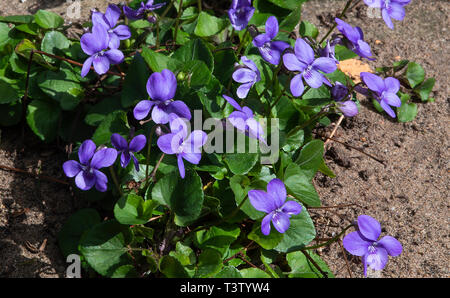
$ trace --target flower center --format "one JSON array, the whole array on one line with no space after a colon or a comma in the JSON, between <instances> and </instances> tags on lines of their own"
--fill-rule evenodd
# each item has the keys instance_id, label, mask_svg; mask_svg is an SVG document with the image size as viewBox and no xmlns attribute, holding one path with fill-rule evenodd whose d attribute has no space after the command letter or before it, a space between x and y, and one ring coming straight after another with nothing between
<instances>
[{"instance_id":1,"label":"flower center","mask_svg":"<svg viewBox=\"0 0 450 298\"><path fill-rule=\"evenodd\" d=\"M378 244L376 243L378 242L373 242L372 245L371 244L368 248L368 252L371 254L372 254L376 253L377 249L378 248L376 248Z\"/></svg>"}]
</instances>

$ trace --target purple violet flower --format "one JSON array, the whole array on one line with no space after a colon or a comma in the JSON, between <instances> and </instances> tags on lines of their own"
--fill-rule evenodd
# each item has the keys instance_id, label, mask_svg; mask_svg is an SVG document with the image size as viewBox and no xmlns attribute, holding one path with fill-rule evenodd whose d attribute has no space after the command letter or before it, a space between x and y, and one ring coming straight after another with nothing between
<instances>
[{"instance_id":1,"label":"purple violet flower","mask_svg":"<svg viewBox=\"0 0 450 298\"><path fill-rule=\"evenodd\" d=\"M348 88L343 84L337 81L336 81L334 86L333 86L331 90L331 94L336 103L337 108L342 112L344 116L348 117L352 117L357 115L358 113L358 108L356 104L356 103L351 100L341 101L347 98L347 100L350 96Z\"/></svg>"},{"instance_id":2,"label":"purple violet flower","mask_svg":"<svg viewBox=\"0 0 450 298\"><path fill-rule=\"evenodd\" d=\"M343 246L350 254L362 257L362 261L364 265L364 275L367 276L367 264L374 270L382 270L388 262L388 255L395 257L401 254L402 250L402 245L398 240L391 236L385 236L379 240L378 239L381 233L381 227L378 221L367 215L360 215L357 220L358 226L358 230L350 233L343 238Z\"/></svg>"},{"instance_id":3,"label":"purple violet flower","mask_svg":"<svg viewBox=\"0 0 450 298\"><path fill-rule=\"evenodd\" d=\"M201 147L207 142L207 134L200 130L195 130L188 136L187 126L183 119L174 114L170 114L170 125L171 133L163 135L157 139L157 144L161 151L167 154L175 154L177 158L179 171L181 178L185 178L185 169L183 159L184 159L193 164L198 164L201 159Z\"/></svg>"},{"instance_id":4,"label":"purple violet flower","mask_svg":"<svg viewBox=\"0 0 450 298\"><path fill-rule=\"evenodd\" d=\"M338 18L334 18L337 24L337 29L346 37L342 42L345 46L358 55L363 58L366 58L370 60L375 60L374 58L370 58L372 55L370 45L364 41L364 37L363 32L360 27L353 27L345 22Z\"/></svg>"},{"instance_id":5,"label":"purple violet flower","mask_svg":"<svg viewBox=\"0 0 450 298\"><path fill-rule=\"evenodd\" d=\"M337 68L334 59L322 57L315 59L313 49L303 39L299 38L296 41L294 50L295 54L289 53L283 55L283 60L285 67L291 71L298 71L299 73L291 80L290 89L293 96L298 97L302 95L304 91L304 85L302 79L302 77L311 88L320 88L324 82L327 86L332 86L327 79L320 71L327 73L333 73Z\"/></svg>"},{"instance_id":6,"label":"purple violet flower","mask_svg":"<svg viewBox=\"0 0 450 298\"><path fill-rule=\"evenodd\" d=\"M100 12L94 11L92 14L92 20L93 26L99 25L104 26L108 33L109 37L109 47L112 49L116 49L120 47L120 40L124 40L131 37L131 33L129 28L125 25L120 25L116 26L121 14L121 11L119 7L111 3L104 14Z\"/></svg>"},{"instance_id":7,"label":"purple violet flower","mask_svg":"<svg viewBox=\"0 0 450 298\"><path fill-rule=\"evenodd\" d=\"M267 192L260 190L252 190L248 191L248 195L250 202L255 209L267 213L267 214L263 219L261 225L261 233L269 236L271 228L270 221L278 232L283 233L287 231L290 225L290 216L299 214L303 208L297 201L286 201L287 193L284 183L280 179L274 178L267 185Z\"/></svg>"},{"instance_id":8,"label":"purple violet flower","mask_svg":"<svg viewBox=\"0 0 450 298\"><path fill-rule=\"evenodd\" d=\"M152 11L160 8L166 5L166 3L161 3L155 4L153 5L154 0L148 0L145 4L141 1L140 7L136 10L134 10L124 5L123 10L126 17L131 20L135 20L147 18L148 22L154 23L156 22L156 18L152 15Z\"/></svg>"},{"instance_id":9,"label":"purple violet flower","mask_svg":"<svg viewBox=\"0 0 450 298\"><path fill-rule=\"evenodd\" d=\"M153 106L153 108L151 116L153 121L158 124L165 124L169 122L169 114L174 113L180 117L189 120L191 119L191 114L189 109L185 103L181 101L171 101L175 96L177 85L176 77L170 70L165 69L160 73L156 72L150 75L147 84L147 91L150 97L154 101L147 100L143 100L138 103L134 109L134 116L138 121L146 118Z\"/></svg>"},{"instance_id":10,"label":"purple violet flower","mask_svg":"<svg viewBox=\"0 0 450 298\"><path fill-rule=\"evenodd\" d=\"M245 106L243 108L232 98L226 95L222 95L227 101L227 102L233 106L237 111L232 112L228 117L228 119L233 126L237 128L241 133L248 133L249 137L261 140L265 144L267 144L264 138L264 133L262 128L259 122L254 118L253 111L249 108Z\"/></svg>"},{"instance_id":11,"label":"purple violet flower","mask_svg":"<svg viewBox=\"0 0 450 298\"><path fill-rule=\"evenodd\" d=\"M232 76L234 81L242 84L237 90L237 96L242 99L247 97L248 93L252 87L255 83L261 80L260 73L257 67L253 61L242 55L241 60L244 66L239 65L235 72L234 72Z\"/></svg>"},{"instance_id":12,"label":"purple violet flower","mask_svg":"<svg viewBox=\"0 0 450 298\"><path fill-rule=\"evenodd\" d=\"M247 27L248 23L252 17L256 8L252 7L251 0L233 0L230 8L228 11L229 18L231 23L233 27L236 31L240 31Z\"/></svg>"},{"instance_id":13,"label":"purple violet flower","mask_svg":"<svg viewBox=\"0 0 450 298\"><path fill-rule=\"evenodd\" d=\"M365 3L370 7L380 8L382 16L386 24L390 29L394 29L394 25L391 19L392 18L399 21L403 20L405 16L405 11L404 6L410 3L411 0L364 0Z\"/></svg>"},{"instance_id":14,"label":"purple violet flower","mask_svg":"<svg viewBox=\"0 0 450 298\"><path fill-rule=\"evenodd\" d=\"M100 25L92 27L92 33L85 33L81 38L80 42L82 50L88 55L90 56L84 63L81 72L81 76L85 77L90 70L91 65L93 64L95 71L100 75L106 73L109 69L111 64L117 64L121 63L124 59L124 55L121 51L117 49L113 49L107 50L109 43L109 38L108 33L104 27Z\"/></svg>"},{"instance_id":15,"label":"purple violet flower","mask_svg":"<svg viewBox=\"0 0 450 298\"><path fill-rule=\"evenodd\" d=\"M85 140L79 148L78 154L80 162L73 160L66 161L63 165L63 169L67 177L71 178L75 176L75 183L77 187L83 190L89 190L95 185L96 189L101 192L105 192L107 189L107 176L99 170L99 169L113 165L117 157L117 151L112 148L104 148L97 151L95 143L91 140Z\"/></svg>"},{"instance_id":16,"label":"purple violet flower","mask_svg":"<svg viewBox=\"0 0 450 298\"><path fill-rule=\"evenodd\" d=\"M267 20L265 26L266 33L260 34L256 36L253 41L253 45L257 47L260 53L264 60L274 65L278 65L282 54L285 49L289 48L289 44L283 41L272 41L278 33L279 30L277 18L271 15Z\"/></svg>"},{"instance_id":17,"label":"purple violet flower","mask_svg":"<svg viewBox=\"0 0 450 298\"><path fill-rule=\"evenodd\" d=\"M400 107L402 103L400 99L397 95L397 93L400 89L400 83L397 78L389 77L383 80L382 78L374 74L367 72L361 72L360 76L362 80L367 86L371 90L374 97L380 104L383 109L387 114L393 118L397 118L395 113L390 106Z\"/></svg>"},{"instance_id":18,"label":"purple violet flower","mask_svg":"<svg viewBox=\"0 0 450 298\"><path fill-rule=\"evenodd\" d=\"M339 62L336 57L335 54L335 45L338 44L333 41L330 44L330 41L327 41L327 43L325 47L320 49L319 51L320 57L329 58L333 59L337 65Z\"/></svg>"},{"instance_id":19,"label":"purple violet flower","mask_svg":"<svg viewBox=\"0 0 450 298\"><path fill-rule=\"evenodd\" d=\"M131 140L129 144L128 144L127 140L120 135L115 132L111 137L111 142L114 147L118 150L118 154L121 153L121 157L120 161L122 168L127 167L132 157L135 167L136 171L139 171L139 164L136 158L133 153L141 151L144 147L147 141L145 135L139 135L135 137Z\"/></svg>"}]
</instances>

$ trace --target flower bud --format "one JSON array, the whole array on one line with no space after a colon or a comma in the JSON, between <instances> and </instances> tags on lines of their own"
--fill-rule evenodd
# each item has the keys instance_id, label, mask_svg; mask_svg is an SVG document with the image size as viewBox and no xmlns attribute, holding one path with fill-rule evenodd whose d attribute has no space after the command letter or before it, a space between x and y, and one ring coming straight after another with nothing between
<instances>
[{"instance_id":1,"label":"flower bud","mask_svg":"<svg viewBox=\"0 0 450 298\"><path fill-rule=\"evenodd\" d=\"M357 115L358 113L358 108L356 104L356 103L351 100L347 100L349 101L341 102L337 103L337 105L339 109L343 114L346 117L352 117Z\"/></svg>"},{"instance_id":2,"label":"flower bud","mask_svg":"<svg viewBox=\"0 0 450 298\"><path fill-rule=\"evenodd\" d=\"M340 82L336 81L335 85L332 87L331 92L332 96L335 101L341 101L348 93L348 88Z\"/></svg>"}]
</instances>

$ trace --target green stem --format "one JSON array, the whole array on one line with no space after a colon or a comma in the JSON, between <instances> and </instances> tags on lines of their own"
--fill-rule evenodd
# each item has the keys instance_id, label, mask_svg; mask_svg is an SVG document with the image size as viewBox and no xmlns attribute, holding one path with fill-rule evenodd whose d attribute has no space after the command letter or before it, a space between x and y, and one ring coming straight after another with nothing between
<instances>
[{"instance_id":1,"label":"green stem","mask_svg":"<svg viewBox=\"0 0 450 298\"><path fill-rule=\"evenodd\" d=\"M160 44L159 37L160 33L159 22L159 17L158 20L156 22L156 40L155 49L158 49Z\"/></svg>"},{"instance_id":2,"label":"green stem","mask_svg":"<svg viewBox=\"0 0 450 298\"><path fill-rule=\"evenodd\" d=\"M159 125L154 125L156 126L153 126L150 132L148 140L148 147L146 159L147 164L146 165L146 174L145 178L146 184L144 188L145 189L148 183L149 161L151 149L152 139L153 135L155 131L158 126Z\"/></svg>"},{"instance_id":3,"label":"green stem","mask_svg":"<svg viewBox=\"0 0 450 298\"><path fill-rule=\"evenodd\" d=\"M238 55L239 55L242 48L244 44L246 36L247 36L249 32L247 28L246 29L246 30L242 38L242 40L240 40L240 43L238 48L236 52L237 54ZM233 30L234 32L234 29Z\"/></svg>"},{"instance_id":4,"label":"green stem","mask_svg":"<svg viewBox=\"0 0 450 298\"><path fill-rule=\"evenodd\" d=\"M197 0L198 4L198 9L200 14L202 11L202 0Z\"/></svg>"},{"instance_id":5,"label":"green stem","mask_svg":"<svg viewBox=\"0 0 450 298\"><path fill-rule=\"evenodd\" d=\"M332 238L328 241L324 243L318 244L313 246L309 246L302 249L304 250L311 250L316 249L321 247L326 246L335 242L340 239L340 238L349 228L353 226L353 224L350 224L350 225L344 228L339 234Z\"/></svg>"},{"instance_id":6,"label":"green stem","mask_svg":"<svg viewBox=\"0 0 450 298\"><path fill-rule=\"evenodd\" d=\"M324 42L337 26L337 25L336 21L334 24L327 33L321 40L319 43L320 46L323 42ZM341 19L345 16L345 14L350 6L353 0L348 0L348 1L344 9L340 15L339 16L340 20Z\"/></svg>"},{"instance_id":7,"label":"green stem","mask_svg":"<svg viewBox=\"0 0 450 298\"><path fill-rule=\"evenodd\" d=\"M123 195L123 193L118 182L118 180L115 172L112 165L111 167L110 165L109 170L110 172L114 183L118 191L121 196Z\"/></svg>"},{"instance_id":8,"label":"green stem","mask_svg":"<svg viewBox=\"0 0 450 298\"><path fill-rule=\"evenodd\" d=\"M177 34L178 32L179 23L182 11L183 0L180 0L180 2L177 16L176 20L174 36L174 45L176 45Z\"/></svg>"}]
</instances>

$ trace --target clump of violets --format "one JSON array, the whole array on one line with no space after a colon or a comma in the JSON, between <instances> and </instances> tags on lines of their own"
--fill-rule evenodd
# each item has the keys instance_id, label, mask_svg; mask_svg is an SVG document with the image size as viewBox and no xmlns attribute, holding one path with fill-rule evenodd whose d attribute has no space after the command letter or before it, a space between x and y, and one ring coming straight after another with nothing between
<instances>
[{"instance_id":1,"label":"clump of violets","mask_svg":"<svg viewBox=\"0 0 450 298\"><path fill-rule=\"evenodd\" d=\"M232 98L226 95L222 95L237 111L232 112L227 118L231 124L235 127L242 133L247 133L249 137L257 139L261 141L266 144L264 137L264 133L262 128L259 122L254 118L253 111L249 108L245 106L243 108Z\"/></svg>"},{"instance_id":2,"label":"clump of violets","mask_svg":"<svg viewBox=\"0 0 450 298\"><path fill-rule=\"evenodd\" d=\"M107 189L107 176L99 170L99 169L113 165L117 157L117 151L112 148L103 148L96 151L96 144L91 140L85 140L80 147L78 153L80 163L74 160L66 161L63 165L63 169L66 176L70 178L75 177L75 185L82 190L89 190L95 185L96 189L101 192L105 192Z\"/></svg>"},{"instance_id":3,"label":"clump of violets","mask_svg":"<svg viewBox=\"0 0 450 298\"><path fill-rule=\"evenodd\" d=\"M104 14L100 12L94 11L92 14L92 20L93 26L102 26L106 29L109 36L109 47L112 49L116 49L120 47L120 41L125 40L131 37L131 33L129 28L125 25L120 25L116 26L119 19L121 15L121 11L119 7L111 3Z\"/></svg>"},{"instance_id":4,"label":"clump of violets","mask_svg":"<svg viewBox=\"0 0 450 298\"><path fill-rule=\"evenodd\" d=\"M146 141L146 137L143 135L139 135L135 137L128 143L126 139L120 135L114 132L111 137L111 144L118 150L118 154L121 154L120 163L123 168L127 167L127 166L132 158L133 160L136 171L139 171L139 164L137 158L133 155L141 150L145 147Z\"/></svg>"},{"instance_id":5,"label":"clump of violets","mask_svg":"<svg viewBox=\"0 0 450 298\"><path fill-rule=\"evenodd\" d=\"M260 72L254 62L246 57L247 56L242 56L241 59L243 66L239 65L235 71L232 76L233 80L237 82L242 84L237 90L237 96L242 99L246 98L250 90L255 83L261 80Z\"/></svg>"},{"instance_id":6,"label":"clump of violets","mask_svg":"<svg viewBox=\"0 0 450 298\"><path fill-rule=\"evenodd\" d=\"M362 80L372 92L372 94L386 113L392 118L396 118L396 115L394 111L390 106L399 107L402 105L400 98L397 95L397 93L400 89L400 83L398 79L391 77L389 77L383 80L382 78L374 74L367 72L361 72L360 76Z\"/></svg>"},{"instance_id":7,"label":"clump of violets","mask_svg":"<svg viewBox=\"0 0 450 298\"><path fill-rule=\"evenodd\" d=\"M381 233L381 227L378 221L367 215L360 215L357 220L358 230L345 236L343 240L343 246L350 254L362 257L362 261L364 265L364 275L367 276L367 266L370 266L374 270L382 270L386 265L388 261L388 255L394 257L400 255L402 251L402 245L398 240L391 236L385 236L378 240Z\"/></svg>"},{"instance_id":8,"label":"clump of violets","mask_svg":"<svg viewBox=\"0 0 450 298\"><path fill-rule=\"evenodd\" d=\"M366 58L370 60L375 60L372 58L370 58L372 55L371 49L369 44L364 41L364 37L362 29L359 27L353 27L342 20L338 18L334 18L337 24L337 29L342 33L345 38L341 41L344 45L356 54L363 58Z\"/></svg>"},{"instance_id":9,"label":"clump of violets","mask_svg":"<svg viewBox=\"0 0 450 298\"><path fill-rule=\"evenodd\" d=\"M410 3L412 0L363 0L368 6L381 9L381 13L384 20L386 24L390 29L394 29L394 25L391 19L392 18L399 21L403 20L405 16L405 11L404 6Z\"/></svg>"},{"instance_id":10,"label":"clump of violets","mask_svg":"<svg viewBox=\"0 0 450 298\"><path fill-rule=\"evenodd\" d=\"M120 64L124 59L124 55L120 50L112 48L108 50L110 38L105 27L101 25L97 25L92 27L92 33L86 33L81 37L80 42L82 50L88 55L90 56L83 64L81 72L81 76L84 77L89 73L92 64L97 74L101 75L106 73L109 69L111 64Z\"/></svg>"},{"instance_id":11,"label":"clump of violets","mask_svg":"<svg viewBox=\"0 0 450 298\"><path fill-rule=\"evenodd\" d=\"M236 31L240 31L247 27L248 23L252 17L254 13L255 9L252 5L250 0L233 0L230 8L228 11L229 18L231 23L233 27Z\"/></svg>"},{"instance_id":12,"label":"clump of violets","mask_svg":"<svg viewBox=\"0 0 450 298\"><path fill-rule=\"evenodd\" d=\"M356 104L356 103L349 99L350 96L348 88L343 84L337 81L336 81L334 86L332 87L331 92L332 98L336 101L336 105L337 107L342 113L345 117L352 117L357 115L358 113L358 108ZM343 99L348 99L346 100Z\"/></svg>"},{"instance_id":13,"label":"clump of violets","mask_svg":"<svg viewBox=\"0 0 450 298\"><path fill-rule=\"evenodd\" d=\"M290 225L290 216L299 214L303 207L296 201L286 201L287 193L284 183L280 179L274 178L267 185L267 192L260 190L252 190L248 191L248 195L250 202L255 209L267 213L267 214L263 219L261 223L261 232L265 235L270 235L271 226L271 221L276 230L281 233L285 233L288 229Z\"/></svg>"},{"instance_id":14,"label":"clump of violets","mask_svg":"<svg viewBox=\"0 0 450 298\"><path fill-rule=\"evenodd\" d=\"M188 136L188 131L187 126L183 119L174 114L170 114L170 125L171 133L160 136L157 141L157 144L161 151L167 154L175 154L177 158L178 166L181 178L185 178L185 168L183 158L192 164L198 164L201 159L201 147L207 142L207 134L200 130L194 130Z\"/></svg>"},{"instance_id":15,"label":"clump of violets","mask_svg":"<svg viewBox=\"0 0 450 298\"><path fill-rule=\"evenodd\" d=\"M283 60L284 64L288 70L299 72L291 81L290 85L290 89L293 96L298 97L303 94L304 90L303 78L310 87L315 88L320 88L324 82L327 85L331 86L328 80L320 71L327 73L333 73L337 68L335 61L331 58L321 57L315 59L313 49L302 39L300 38L296 40L294 51L295 54L287 53L283 55Z\"/></svg>"},{"instance_id":16,"label":"clump of violets","mask_svg":"<svg viewBox=\"0 0 450 298\"><path fill-rule=\"evenodd\" d=\"M185 103L181 101L172 101L175 95L177 86L177 81L175 76L169 69L165 69L160 73L156 72L150 75L147 84L147 91L150 97L154 101L148 100L143 100L138 103L134 109L134 117L138 120L144 119L152 109L151 119L158 124L165 124L169 122L169 114L173 113L182 118L189 120L191 119L191 114L189 109Z\"/></svg>"},{"instance_id":17,"label":"clump of violets","mask_svg":"<svg viewBox=\"0 0 450 298\"><path fill-rule=\"evenodd\" d=\"M279 65L281 56L285 49L290 48L289 44L283 41L272 41L277 35L279 30L277 18L271 15L267 20L265 24L265 33L257 35L253 41L253 45L257 47L261 55L265 61L274 65Z\"/></svg>"},{"instance_id":18,"label":"clump of violets","mask_svg":"<svg viewBox=\"0 0 450 298\"><path fill-rule=\"evenodd\" d=\"M125 15L128 19L133 20L143 19L147 19L149 22L154 23L156 22L156 18L153 14L153 10L155 10L161 8L166 5L165 1L164 3L153 4L154 0L149 0L145 3L141 1L140 7L136 10L134 10L127 6L124 6L123 9Z\"/></svg>"}]
</instances>

